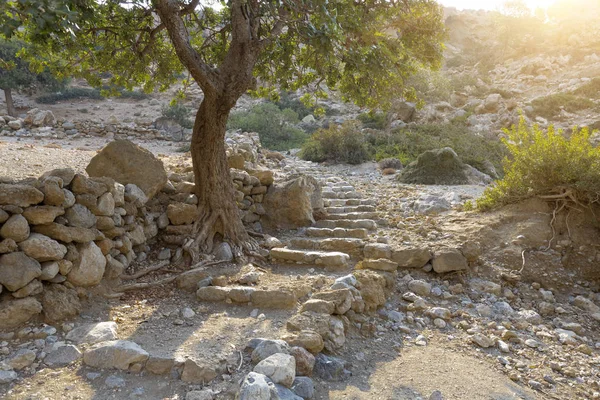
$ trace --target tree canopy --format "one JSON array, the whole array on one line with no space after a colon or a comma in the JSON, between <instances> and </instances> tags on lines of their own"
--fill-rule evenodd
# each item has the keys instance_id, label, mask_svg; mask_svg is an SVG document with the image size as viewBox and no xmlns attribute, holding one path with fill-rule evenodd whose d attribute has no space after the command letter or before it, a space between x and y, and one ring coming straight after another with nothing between
<instances>
[{"instance_id":1,"label":"tree canopy","mask_svg":"<svg viewBox=\"0 0 600 400\"><path fill-rule=\"evenodd\" d=\"M26 44L17 40L5 40L0 37L0 90L4 90L9 115L15 115L15 111L12 98L12 90L32 89L36 87L43 87L56 88L61 86L61 82L56 80L45 68L40 71L33 71L29 63L18 55L26 48Z\"/></svg>"},{"instance_id":2,"label":"tree canopy","mask_svg":"<svg viewBox=\"0 0 600 400\"><path fill-rule=\"evenodd\" d=\"M387 106L393 98L414 96L412 92L404 83L407 77L423 67L439 66L442 53L442 12L434 0L304 0L248 1L236 0L218 3L218 9L201 4L199 0L103 0L20 0L5 2L0 8L0 20L5 36L16 35L35 45L29 52L40 62L60 73L85 77L93 84L99 85L102 72L112 72L112 83L119 86L140 86L148 90L166 88L187 68L204 91L209 88L212 75L224 66L238 38L246 34L245 51L253 53L254 63L252 72L264 94L275 85L284 90L293 90L310 85L319 94L324 86L338 90L347 98L362 106ZM176 14L174 30L187 30L184 40L177 44L160 12ZM192 60L202 67L189 68Z\"/></svg>"}]
</instances>

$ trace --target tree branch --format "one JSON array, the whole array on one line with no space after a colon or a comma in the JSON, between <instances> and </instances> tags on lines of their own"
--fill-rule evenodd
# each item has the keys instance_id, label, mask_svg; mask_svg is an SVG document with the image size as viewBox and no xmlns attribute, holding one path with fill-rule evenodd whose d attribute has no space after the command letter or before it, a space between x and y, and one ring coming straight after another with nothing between
<instances>
[{"instance_id":1,"label":"tree branch","mask_svg":"<svg viewBox=\"0 0 600 400\"><path fill-rule=\"evenodd\" d=\"M194 79L200 86L205 93L210 92L221 92L223 84L219 76L218 72L203 61L199 53L193 47L190 42L190 35L186 27L182 18L182 13L194 9L199 4L199 0L193 0L186 8L181 9L177 0L156 0L156 9L159 16L166 29L177 54L183 65L187 68Z\"/></svg>"}]
</instances>

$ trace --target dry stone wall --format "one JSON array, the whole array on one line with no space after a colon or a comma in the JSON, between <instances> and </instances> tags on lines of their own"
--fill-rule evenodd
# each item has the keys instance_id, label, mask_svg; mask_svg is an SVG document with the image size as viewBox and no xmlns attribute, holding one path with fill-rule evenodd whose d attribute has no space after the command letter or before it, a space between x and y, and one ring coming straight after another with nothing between
<instances>
[{"instance_id":1,"label":"dry stone wall","mask_svg":"<svg viewBox=\"0 0 600 400\"><path fill-rule=\"evenodd\" d=\"M0 183L0 330L12 330L40 313L48 323L76 316L81 311L78 290L118 278L132 262L145 260L154 244L162 248L157 258L165 260L179 260L183 254L182 244L193 234L193 225L198 216L197 199L192 173L182 174L159 172L150 158L161 164L152 154L127 141L115 143L119 148L128 150L119 152L138 173L128 174L118 168L112 177L106 176L89 177L67 168L48 171L39 178L16 183L12 182ZM231 177L236 188L236 198L243 220L255 230L262 230L261 219L265 212L262 203L269 186L273 184L273 172L249 162L250 172L231 168ZM118 164L110 144L89 165L100 165L108 159ZM239 152L234 145L230 145L230 155L243 154L251 160L253 151ZM98 175L97 168L88 168L92 175ZM157 181L161 182L160 187L154 185Z\"/></svg>"}]
</instances>

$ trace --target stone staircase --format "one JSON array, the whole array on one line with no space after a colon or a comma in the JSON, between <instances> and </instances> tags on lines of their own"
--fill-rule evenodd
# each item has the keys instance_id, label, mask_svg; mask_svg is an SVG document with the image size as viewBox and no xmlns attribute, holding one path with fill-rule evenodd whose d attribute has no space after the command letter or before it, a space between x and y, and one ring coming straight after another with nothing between
<instances>
[{"instance_id":1,"label":"stone staircase","mask_svg":"<svg viewBox=\"0 0 600 400\"><path fill-rule=\"evenodd\" d=\"M271 249L271 258L273 262L293 263L313 267L324 267L326 271L332 271L347 272L364 258L364 248L368 245L370 238L377 228L377 220L379 216L373 199L366 199L349 183L336 176L317 176L323 187L323 196L325 208L327 215L326 219L317 221L314 226L303 230L299 230L299 234L288 240L285 248ZM318 171L310 171L313 176Z\"/></svg>"}]
</instances>

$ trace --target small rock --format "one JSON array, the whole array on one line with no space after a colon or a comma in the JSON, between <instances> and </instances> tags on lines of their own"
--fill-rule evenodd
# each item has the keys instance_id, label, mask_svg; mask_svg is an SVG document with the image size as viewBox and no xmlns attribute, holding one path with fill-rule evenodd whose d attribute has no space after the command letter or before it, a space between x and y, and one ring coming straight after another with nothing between
<instances>
[{"instance_id":1,"label":"small rock","mask_svg":"<svg viewBox=\"0 0 600 400\"><path fill-rule=\"evenodd\" d=\"M479 346L483 348L488 348L494 345L495 341L492 339L480 333L476 333L472 336L471 337L471 341Z\"/></svg>"},{"instance_id":2,"label":"small rock","mask_svg":"<svg viewBox=\"0 0 600 400\"><path fill-rule=\"evenodd\" d=\"M313 370L313 374L317 377L323 380L328 381L341 381L345 379L350 373L350 372L345 369L345 362L338 358L325 355L321 353L315 357L315 366Z\"/></svg>"},{"instance_id":3,"label":"small rock","mask_svg":"<svg viewBox=\"0 0 600 400\"><path fill-rule=\"evenodd\" d=\"M437 390L433 392L432 393L429 398L429 400L444 400L444 399L441 392Z\"/></svg>"},{"instance_id":4,"label":"small rock","mask_svg":"<svg viewBox=\"0 0 600 400\"><path fill-rule=\"evenodd\" d=\"M17 351L13 357L8 360L8 364L12 369L19 370L23 369L29 366L34 362L36 358L36 354L34 351L27 349L22 349Z\"/></svg>"},{"instance_id":5,"label":"small rock","mask_svg":"<svg viewBox=\"0 0 600 400\"><path fill-rule=\"evenodd\" d=\"M115 375L111 375L106 378L105 382L106 386L113 389L116 388L121 388L126 386L126 383L124 379Z\"/></svg>"},{"instance_id":6,"label":"small rock","mask_svg":"<svg viewBox=\"0 0 600 400\"><path fill-rule=\"evenodd\" d=\"M62 345L55 344L52 349L44 359L44 363L50 367L63 367L68 365L78 360L82 357L82 354L76 346L67 344L60 344Z\"/></svg>"},{"instance_id":7,"label":"small rock","mask_svg":"<svg viewBox=\"0 0 600 400\"><path fill-rule=\"evenodd\" d=\"M409 290L421 296L427 296L431 293L432 285L429 283L422 280L413 280L408 283L408 286Z\"/></svg>"},{"instance_id":8,"label":"small rock","mask_svg":"<svg viewBox=\"0 0 600 400\"><path fill-rule=\"evenodd\" d=\"M251 358L254 363L258 363L263 360L275 354L279 353L286 354L290 354L290 348L287 342L283 340L276 340L264 339L256 346L251 355Z\"/></svg>"},{"instance_id":9,"label":"small rock","mask_svg":"<svg viewBox=\"0 0 600 400\"><path fill-rule=\"evenodd\" d=\"M263 374L271 379L274 383L283 385L289 388L292 384L296 373L296 361L292 355L280 353L276 353L259 362L254 368L254 372Z\"/></svg>"},{"instance_id":10,"label":"small rock","mask_svg":"<svg viewBox=\"0 0 600 400\"><path fill-rule=\"evenodd\" d=\"M215 399L215 393L210 389L205 389L203 390L197 390L191 391L186 394L185 400L211 400Z\"/></svg>"},{"instance_id":11,"label":"small rock","mask_svg":"<svg viewBox=\"0 0 600 400\"><path fill-rule=\"evenodd\" d=\"M18 377L17 373L11 370L0 370L0 384L7 384L11 382L16 380Z\"/></svg>"},{"instance_id":12,"label":"small rock","mask_svg":"<svg viewBox=\"0 0 600 400\"><path fill-rule=\"evenodd\" d=\"M117 339L117 323L110 321L102 322L83 325L72 330L66 335L66 339L77 344L95 344L101 342L109 341Z\"/></svg>"},{"instance_id":13,"label":"small rock","mask_svg":"<svg viewBox=\"0 0 600 400\"><path fill-rule=\"evenodd\" d=\"M274 386L266 376L262 374L254 372L250 372L245 378L241 386L238 394L239 400L271 400L271 389L275 390Z\"/></svg>"}]
</instances>

